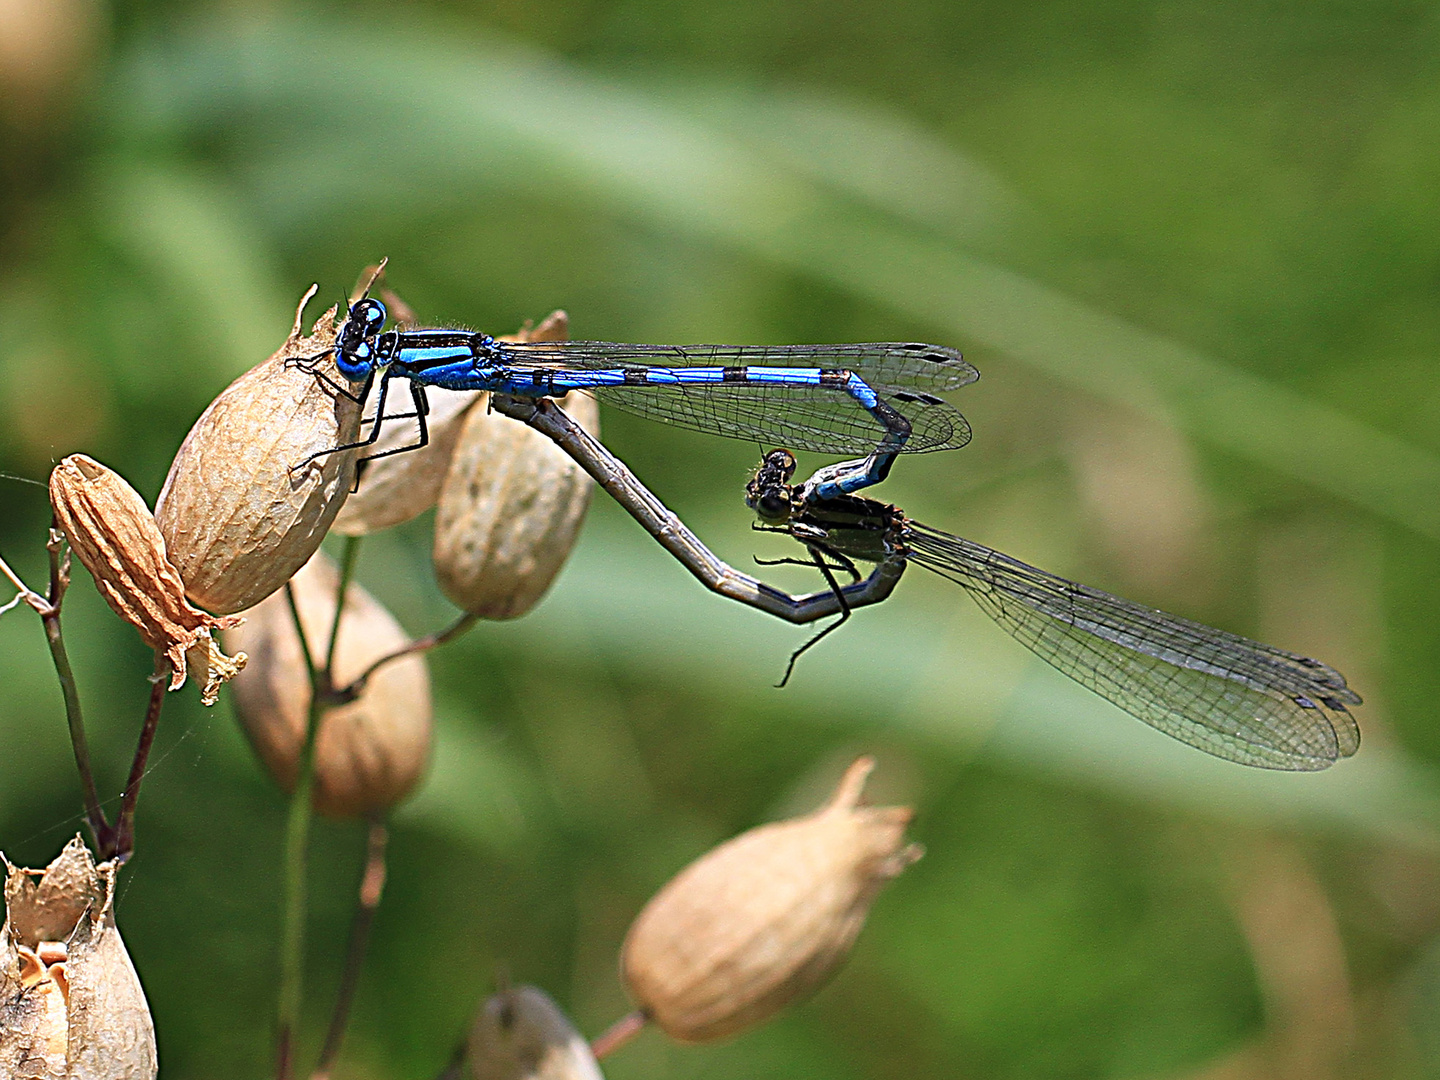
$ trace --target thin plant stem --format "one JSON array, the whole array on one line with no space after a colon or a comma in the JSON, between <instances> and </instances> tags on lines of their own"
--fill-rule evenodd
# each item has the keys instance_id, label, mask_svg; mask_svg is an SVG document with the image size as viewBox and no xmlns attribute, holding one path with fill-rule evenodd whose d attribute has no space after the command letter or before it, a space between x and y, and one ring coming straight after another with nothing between
<instances>
[{"instance_id":1,"label":"thin plant stem","mask_svg":"<svg viewBox=\"0 0 1440 1080\"><path fill-rule=\"evenodd\" d=\"M60 620L61 605L69 583L70 553L64 548L65 538L57 520L52 518L46 545L49 561L48 610L42 614L47 640L61 685L66 708L67 724L81 781L87 816L97 848L108 844L112 837L112 829L101 806L94 777L76 681L67 656Z\"/></svg>"},{"instance_id":2,"label":"thin plant stem","mask_svg":"<svg viewBox=\"0 0 1440 1080\"><path fill-rule=\"evenodd\" d=\"M93 772L77 688L64 643L57 611L56 616L43 618L45 633L64 698L68 729L81 786L88 824L98 849L108 847L112 838L112 829L101 806Z\"/></svg>"},{"instance_id":3,"label":"thin plant stem","mask_svg":"<svg viewBox=\"0 0 1440 1080\"><path fill-rule=\"evenodd\" d=\"M283 879L283 905L279 986L277 998L276 1080L290 1080L295 1037L303 995L303 961L306 870L313 774L314 745L320 713L317 675L296 602L293 584L286 582L286 595L311 687L305 734L286 821Z\"/></svg>"},{"instance_id":4,"label":"thin plant stem","mask_svg":"<svg viewBox=\"0 0 1440 1080\"><path fill-rule=\"evenodd\" d=\"M648 1023L648 1019L643 1011L637 1010L628 1014L613 1024L590 1044L592 1056L599 1061L610 1055L627 1043L642 1031Z\"/></svg>"},{"instance_id":5,"label":"thin plant stem","mask_svg":"<svg viewBox=\"0 0 1440 1080\"><path fill-rule=\"evenodd\" d=\"M386 874L386 848L388 840L388 829L383 819L377 816L370 824L367 841L367 851L351 927L346 959L331 1021L312 1080L328 1080L330 1070L339 1053L363 967L375 914L382 897Z\"/></svg>"},{"instance_id":6,"label":"thin plant stem","mask_svg":"<svg viewBox=\"0 0 1440 1080\"><path fill-rule=\"evenodd\" d=\"M128 859L134 848L134 821L140 786L144 776L168 685L168 678L157 677L153 681L148 705L113 835L113 851L106 853L122 860Z\"/></svg>"},{"instance_id":7,"label":"thin plant stem","mask_svg":"<svg viewBox=\"0 0 1440 1080\"><path fill-rule=\"evenodd\" d=\"M404 656L433 649L459 637L470 629L479 619L478 615L466 613L445 629L415 640L405 646L374 661L356 678L344 687L336 689L334 693L335 698L342 703L354 700L364 689L370 677L381 667Z\"/></svg>"},{"instance_id":8,"label":"thin plant stem","mask_svg":"<svg viewBox=\"0 0 1440 1080\"><path fill-rule=\"evenodd\" d=\"M336 603L328 641L325 663L323 670L325 674L325 687L327 691L333 687L333 669L344 606L344 598L353 573L362 536L347 536L343 546Z\"/></svg>"},{"instance_id":9,"label":"thin plant stem","mask_svg":"<svg viewBox=\"0 0 1440 1080\"><path fill-rule=\"evenodd\" d=\"M49 554L50 571L48 595L42 596L29 588L1 558L0 571L18 590L17 601L22 599L40 616L47 643L61 688L72 748L81 782L87 820L97 851L109 848L114 835L101 806L94 778L77 685L64 642L60 616L61 606L68 583L69 559L62 556L63 535L52 522L46 547Z\"/></svg>"},{"instance_id":10,"label":"thin plant stem","mask_svg":"<svg viewBox=\"0 0 1440 1080\"><path fill-rule=\"evenodd\" d=\"M331 683L330 673L345 597L358 548L358 538L347 538L337 588L335 614L331 625L325 667L316 668L297 605L293 583L286 583L286 595L311 688L304 738L286 822L283 874L283 904L279 990L277 997L276 1080L289 1080L293 1073L294 1046L303 1000L303 957L305 942L306 880L314 782L315 747L323 709L322 698L327 697Z\"/></svg>"}]
</instances>

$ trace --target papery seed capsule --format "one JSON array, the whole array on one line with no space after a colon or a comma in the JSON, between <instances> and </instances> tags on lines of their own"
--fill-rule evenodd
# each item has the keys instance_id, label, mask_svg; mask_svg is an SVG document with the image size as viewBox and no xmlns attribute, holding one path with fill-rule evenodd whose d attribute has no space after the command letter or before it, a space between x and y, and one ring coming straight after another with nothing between
<instances>
[{"instance_id":1,"label":"papery seed capsule","mask_svg":"<svg viewBox=\"0 0 1440 1080\"><path fill-rule=\"evenodd\" d=\"M314 455L357 440L361 409L327 351L333 344L337 328L335 307L325 313L306 337L301 334L301 314L314 288L300 302L290 336L276 354L236 380L211 403L190 431L174 460L154 514L192 601L216 613L233 613L253 606L284 584L314 554L354 484L355 451L327 454L305 463Z\"/></svg>"},{"instance_id":2,"label":"papery seed capsule","mask_svg":"<svg viewBox=\"0 0 1440 1080\"><path fill-rule=\"evenodd\" d=\"M316 742L314 808L321 814L339 818L358 817L389 808L405 797L421 779L429 761L432 715L428 670L423 656L412 653L377 668L355 701L323 710ZM283 789L293 791L307 720L311 688L286 595L282 589L246 613L246 624L227 632L226 645L247 650L251 663L233 686L237 714L254 748ZM409 644L408 637L387 610L356 583L348 586L335 657L334 684L342 687L365 671L374 661ZM334 616L339 571L319 552L293 578L295 598L314 663L324 663Z\"/></svg>"},{"instance_id":3,"label":"papery seed capsule","mask_svg":"<svg viewBox=\"0 0 1440 1080\"><path fill-rule=\"evenodd\" d=\"M430 409L427 419L428 442L424 447L405 449L361 464L358 488L350 496L333 523L333 530L344 535L361 536L409 521L434 505L469 409L484 408L482 391L454 391L426 388ZM363 449L363 454L375 454L411 446L417 441L417 430L403 422L390 421L382 427L382 434L373 446Z\"/></svg>"},{"instance_id":4,"label":"papery seed capsule","mask_svg":"<svg viewBox=\"0 0 1440 1080\"><path fill-rule=\"evenodd\" d=\"M562 451L542 435L521 423L476 408L470 411L442 487L437 510L433 559L441 589L460 608L488 619L508 619L527 613L546 592L572 549L590 499L594 482ZM565 410L591 434L599 435L598 407L592 398L572 392L561 401ZM565 340L568 326L563 312L556 312L520 340Z\"/></svg>"},{"instance_id":5,"label":"papery seed capsule","mask_svg":"<svg viewBox=\"0 0 1440 1080\"><path fill-rule=\"evenodd\" d=\"M872 808L859 805L864 783L875 762L861 757L846 773L829 805L809 816L755 828L710 851L677 875L644 908L631 927L622 950L622 978L639 1007L673 1038L690 1043L720 1039L762 1022L823 984L848 954L880 888L921 855L921 849L903 838L913 811L899 807Z\"/></svg>"},{"instance_id":6,"label":"papery seed capsule","mask_svg":"<svg viewBox=\"0 0 1440 1080\"><path fill-rule=\"evenodd\" d=\"M603 1080L603 1076L586 1042L562 1011L543 991L529 985L500 990L483 1004L471 1028L467 1045L467 1063L472 1080Z\"/></svg>"},{"instance_id":7,"label":"papery seed capsule","mask_svg":"<svg viewBox=\"0 0 1440 1080\"><path fill-rule=\"evenodd\" d=\"M245 656L225 657L211 637L212 629L235 625L235 618L216 618L188 604L181 576L168 558L164 539L142 497L118 474L86 455L76 454L63 459L51 473L49 489L56 520L103 597L115 612L138 629L144 641L156 650L162 670L167 667L172 691L183 685L189 672L203 681L202 700L206 705L214 703L219 685L235 675L245 663Z\"/></svg>"},{"instance_id":8,"label":"papery seed capsule","mask_svg":"<svg viewBox=\"0 0 1440 1080\"><path fill-rule=\"evenodd\" d=\"M0 932L0 1076L41 1080L153 1080L158 1070L154 1027L143 992L115 923L113 904L117 865L112 861L97 866L78 836L44 871L17 868L0 856L5 868L6 922Z\"/></svg>"}]
</instances>

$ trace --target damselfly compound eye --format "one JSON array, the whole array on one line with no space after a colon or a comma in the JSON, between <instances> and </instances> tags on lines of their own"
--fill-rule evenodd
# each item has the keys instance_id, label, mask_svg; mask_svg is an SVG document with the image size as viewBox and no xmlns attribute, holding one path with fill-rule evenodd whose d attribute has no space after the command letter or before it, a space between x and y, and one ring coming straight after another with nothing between
<instances>
[{"instance_id":1,"label":"damselfly compound eye","mask_svg":"<svg viewBox=\"0 0 1440 1080\"><path fill-rule=\"evenodd\" d=\"M387 314L385 307L380 301L372 298L365 298L353 305L350 310L350 319L365 328L367 336L378 332L386 320Z\"/></svg>"},{"instance_id":2,"label":"damselfly compound eye","mask_svg":"<svg viewBox=\"0 0 1440 1080\"><path fill-rule=\"evenodd\" d=\"M790 506L790 499L780 492L767 492L757 499L754 508L758 516L768 521L781 521L789 516Z\"/></svg>"}]
</instances>

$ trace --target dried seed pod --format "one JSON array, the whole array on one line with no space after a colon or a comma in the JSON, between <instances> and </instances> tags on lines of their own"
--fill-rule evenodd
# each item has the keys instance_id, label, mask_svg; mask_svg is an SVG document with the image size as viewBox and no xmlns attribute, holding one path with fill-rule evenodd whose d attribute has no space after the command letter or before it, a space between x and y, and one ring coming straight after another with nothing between
<instances>
[{"instance_id":1,"label":"dried seed pod","mask_svg":"<svg viewBox=\"0 0 1440 1080\"><path fill-rule=\"evenodd\" d=\"M547 590L572 549L590 499L593 481L565 454L548 439L520 423L478 408L470 410L442 487L437 512L433 559L440 587L457 606L488 619L508 619L527 613ZM572 393L563 400L564 409L591 434L599 434L598 406L591 397ZM567 324L559 311L530 333L526 340L564 340Z\"/></svg>"},{"instance_id":2,"label":"dried seed pod","mask_svg":"<svg viewBox=\"0 0 1440 1080\"><path fill-rule=\"evenodd\" d=\"M463 391L427 390L430 409L427 420L428 442L424 447L400 452L361 464L358 490L351 494L331 527L343 535L362 536L409 521L434 505L468 412L484 396L482 391ZM402 421L384 424L379 440L363 452L371 455L414 444L418 431Z\"/></svg>"},{"instance_id":3,"label":"dried seed pod","mask_svg":"<svg viewBox=\"0 0 1440 1080\"><path fill-rule=\"evenodd\" d=\"M33 1080L153 1080L158 1070L154 1029L144 994L115 923L112 901L118 865L111 861L98 866L77 836L44 871L16 868L0 855L6 869L6 922L0 932L0 1075Z\"/></svg>"},{"instance_id":4,"label":"dried seed pod","mask_svg":"<svg viewBox=\"0 0 1440 1080\"><path fill-rule=\"evenodd\" d=\"M921 849L903 838L913 811L899 807L871 808L859 805L864 783L875 762L861 757L848 770L829 804L810 816L754 828L712 850L678 874L644 908L631 927L622 950L622 977L631 995L645 1013L674 1038L691 1043L719 1039L769 1019L788 1004L819 989L847 955L880 888L921 855Z\"/></svg>"},{"instance_id":5,"label":"dried seed pod","mask_svg":"<svg viewBox=\"0 0 1440 1080\"><path fill-rule=\"evenodd\" d=\"M283 585L315 552L353 486L356 451L329 454L304 464L313 455L357 440L361 406L338 389L349 386L329 355L300 365L295 362L323 355L334 343L337 328L335 307L325 313L306 337L301 334L301 315L314 287L300 302L292 332L276 354L236 380L213 401L191 429L174 460L154 514L193 603L223 615L251 607Z\"/></svg>"},{"instance_id":6,"label":"dried seed pod","mask_svg":"<svg viewBox=\"0 0 1440 1080\"><path fill-rule=\"evenodd\" d=\"M246 664L243 652L232 659L224 655L211 637L212 629L235 625L236 618L216 618L188 604L180 574L168 559L165 541L143 499L121 476L85 455L76 454L63 459L51 473L49 488L54 513L72 548L94 580L99 591L116 613L136 627L145 641L157 651L157 665L168 670L171 691L184 685L189 667L203 683L202 702L214 704L219 687Z\"/></svg>"},{"instance_id":7,"label":"dried seed pod","mask_svg":"<svg viewBox=\"0 0 1440 1080\"><path fill-rule=\"evenodd\" d=\"M472 1080L604 1080L587 1042L551 998L533 985L503 989L484 1002L473 1024L467 1043L467 1062Z\"/></svg>"},{"instance_id":8,"label":"dried seed pod","mask_svg":"<svg viewBox=\"0 0 1440 1080\"><path fill-rule=\"evenodd\" d=\"M358 817L393 806L411 791L423 775L429 760L432 720L429 678L424 658L417 654L400 658L378 668L354 702L323 710L316 742L314 806L319 813L338 818ZM306 726L310 694L308 676L286 596L281 590L247 612L245 624L226 633L226 645L247 650L251 662L233 686L237 714L254 748L283 789L293 790ZM404 647L410 640L388 611L357 584L348 585L335 658L334 684L341 687L364 672L371 663ZM315 664L324 663L334 616L339 571L319 552L293 578L296 603Z\"/></svg>"}]
</instances>

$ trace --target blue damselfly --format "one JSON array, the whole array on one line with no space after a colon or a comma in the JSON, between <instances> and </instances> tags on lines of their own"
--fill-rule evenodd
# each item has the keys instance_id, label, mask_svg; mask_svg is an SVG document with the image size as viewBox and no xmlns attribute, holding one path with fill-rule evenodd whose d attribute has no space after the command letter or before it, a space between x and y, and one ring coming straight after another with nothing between
<instances>
[{"instance_id":1,"label":"blue damselfly","mask_svg":"<svg viewBox=\"0 0 1440 1080\"><path fill-rule=\"evenodd\" d=\"M485 334L456 329L382 330L388 316L383 303L365 295L351 305L331 351L301 361L309 364L333 353L338 371L361 389L349 395L363 401L378 381L374 424L366 439L328 452L373 445L384 422L414 417L420 434L415 445L385 450L380 456L426 445L426 386L492 392L535 400L581 390L618 409L697 431L827 453L867 455L862 461L848 462L813 486L813 498L850 493L885 479L896 454L958 448L970 441L970 426L955 408L933 393L974 383L979 373L953 349L920 343L888 343L762 346L629 344L587 341L506 343ZM384 413L388 384L396 377L409 380L413 412Z\"/></svg>"}]
</instances>

